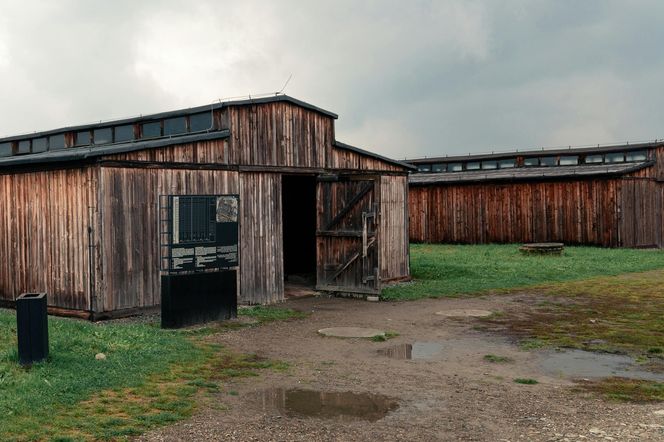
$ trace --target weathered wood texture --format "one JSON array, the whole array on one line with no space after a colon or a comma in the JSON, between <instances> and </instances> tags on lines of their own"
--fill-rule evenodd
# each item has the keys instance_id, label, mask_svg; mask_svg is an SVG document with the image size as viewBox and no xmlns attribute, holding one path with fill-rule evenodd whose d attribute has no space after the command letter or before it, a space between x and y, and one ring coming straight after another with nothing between
<instances>
[{"instance_id":1,"label":"weathered wood texture","mask_svg":"<svg viewBox=\"0 0 664 442\"><path fill-rule=\"evenodd\" d=\"M80 310L90 310L89 287L89 273L90 255L88 227L95 229L95 219L97 170L86 167L76 169L0 175L0 299L12 301L23 292L48 292L48 305Z\"/></svg>"},{"instance_id":2,"label":"weathered wood texture","mask_svg":"<svg viewBox=\"0 0 664 442\"><path fill-rule=\"evenodd\" d=\"M408 184L406 176L382 176L380 182L380 238L379 243L381 259L380 258L381 267L380 271L381 279L385 281L408 278L410 274L409 261L409 249L407 200L408 196Z\"/></svg>"},{"instance_id":3,"label":"weathered wood texture","mask_svg":"<svg viewBox=\"0 0 664 442\"><path fill-rule=\"evenodd\" d=\"M283 237L281 189L281 175L262 173L240 173L240 180L240 286L239 301L250 304L262 304L284 300Z\"/></svg>"},{"instance_id":4,"label":"weathered wood texture","mask_svg":"<svg viewBox=\"0 0 664 442\"><path fill-rule=\"evenodd\" d=\"M222 126L231 130L230 149L238 154L237 163L243 165L261 165L325 168L326 156L334 141L334 120L328 116L284 102L277 102L265 104L223 108Z\"/></svg>"},{"instance_id":5,"label":"weathered wood texture","mask_svg":"<svg viewBox=\"0 0 664 442\"><path fill-rule=\"evenodd\" d=\"M159 256L159 195L215 194L238 194L238 172L171 169L152 169L101 167L100 204L102 216L102 249L103 265L98 287L100 311L108 311L151 306L160 304Z\"/></svg>"},{"instance_id":6,"label":"weathered wood texture","mask_svg":"<svg viewBox=\"0 0 664 442\"><path fill-rule=\"evenodd\" d=\"M361 171L392 171L403 172L404 168L378 159L334 146L334 118L285 102L274 103L223 108L221 119L221 127L231 131L230 151L238 154L235 158L232 154L230 164L258 166L274 166L325 169L351 169Z\"/></svg>"},{"instance_id":7,"label":"weathered wood texture","mask_svg":"<svg viewBox=\"0 0 664 442\"><path fill-rule=\"evenodd\" d=\"M621 217L620 234L620 245L627 247L664 247L663 236L664 231L663 216L664 185L651 180L635 179L624 179L621 183L620 213Z\"/></svg>"},{"instance_id":8,"label":"weathered wood texture","mask_svg":"<svg viewBox=\"0 0 664 442\"><path fill-rule=\"evenodd\" d=\"M538 182L499 184L447 185L420 187L411 187L409 196L410 206L410 239L417 242L486 243L561 242L568 244L590 244L615 247L619 245L619 215L617 210L620 196L620 179L603 179L563 182Z\"/></svg>"},{"instance_id":9,"label":"weathered wood texture","mask_svg":"<svg viewBox=\"0 0 664 442\"><path fill-rule=\"evenodd\" d=\"M369 293L377 292L380 287L380 257L377 240L379 227L376 210L380 208L379 203L380 182L378 178L363 177L362 179L330 182L324 181L317 183L317 287L322 290L341 291L357 291ZM367 214L373 214L372 218L367 218Z\"/></svg>"},{"instance_id":10,"label":"weathered wood texture","mask_svg":"<svg viewBox=\"0 0 664 442\"><path fill-rule=\"evenodd\" d=\"M229 144L227 139L218 139L220 140L205 141L181 144L165 147L149 149L126 153L104 156L104 161L125 161L159 163L177 163L200 164L237 164L237 158L229 149Z\"/></svg>"}]
</instances>

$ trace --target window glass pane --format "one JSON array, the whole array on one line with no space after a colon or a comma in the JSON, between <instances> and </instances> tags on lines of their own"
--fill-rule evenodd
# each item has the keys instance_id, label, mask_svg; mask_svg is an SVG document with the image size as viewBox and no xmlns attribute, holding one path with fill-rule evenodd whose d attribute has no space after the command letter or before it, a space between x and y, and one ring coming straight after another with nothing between
<instances>
[{"instance_id":1,"label":"window glass pane","mask_svg":"<svg viewBox=\"0 0 664 442\"><path fill-rule=\"evenodd\" d=\"M17 153L20 154L25 154L30 153L30 140L23 140L18 142L18 146Z\"/></svg>"},{"instance_id":2,"label":"window glass pane","mask_svg":"<svg viewBox=\"0 0 664 442\"><path fill-rule=\"evenodd\" d=\"M539 164L539 159L537 158L524 158L524 160L523 165L529 167L534 166L538 166Z\"/></svg>"},{"instance_id":3,"label":"window glass pane","mask_svg":"<svg viewBox=\"0 0 664 442\"><path fill-rule=\"evenodd\" d=\"M190 116L190 131L193 132L203 131L211 129L212 123L212 112L206 112L204 113L194 114Z\"/></svg>"},{"instance_id":4,"label":"window glass pane","mask_svg":"<svg viewBox=\"0 0 664 442\"><path fill-rule=\"evenodd\" d=\"M628 152L626 154L626 161L630 162L633 161L646 161L647 159L647 152L644 150L640 151L636 151Z\"/></svg>"},{"instance_id":5,"label":"window glass pane","mask_svg":"<svg viewBox=\"0 0 664 442\"><path fill-rule=\"evenodd\" d=\"M186 133L186 121L185 117L177 117L179 118L164 119L164 136L177 134L181 134Z\"/></svg>"},{"instance_id":6,"label":"window glass pane","mask_svg":"<svg viewBox=\"0 0 664 442\"><path fill-rule=\"evenodd\" d=\"M130 141L134 139L134 130L133 125L124 125L122 126L116 126L114 129L114 133L115 137L114 140L116 143Z\"/></svg>"},{"instance_id":7,"label":"window glass pane","mask_svg":"<svg viewBox=\"0 0 664 442\"><path fill-rule=\"evenodd\" d=\"M497 161L492 161L483 161L482 164L482 169L497 169L498 165Z\"/></svg>"},{"instance_id":8,"label":"window glass pane","mask_svg":"<svg viewBox=\"0 0 664 442\"><path fill-rule=\"evenodd\" d=\"M603 156L600 154L596 154L594 155L587 155L585 159L585 163L589 164L602 163L603 161Z\"/></svg>"},{"instance_id":9,"label":"window glass pane","mask_svg":"<svg viewBox=\"0 0 664 442\"><path fill-rule=\"evenodd\" d=\"M546 166L548 167L557 165L557 162L556 157L540 157L540 166Z\"/></svg>"},{"instance_id":10,"label":"window glass pane","mask_svg":"<svg viewBox=\"0 0 664 442\"><path fill-rule=\"evenodd\" d=\"M3 156L11 156L12 154L12 144L11 142L8 142L4 143L0 143L0 157Z\"/></svg>"},{"instance_id":11,"label":"window glass pane","mask_svg":"<svg viewBox=\"0 0 664 442\"><path fill-rule=\"evenodd\" d=\"M605 162L608 163L615 163L624 162L624 153L620 152L621 153L612 153L606 154L605 158Z\"/></svg>"},{"instance_id":12,"label":"window glass pane","mask_svg":"<svg viewBox=\"0 0 664 442\"><path fill-rule=\"evenodd\" d=\"M445 172L447 169L447 164L443 163L441 164L434 164L432 167L432 171L435 172Z\"/></svg>"},{"instance_id":13,"label":"window glass pane","mask_svg":"<svg viewBox=\"0 0 664 442\"><path fill-rule=\"evenodd\" d=\"M510 168L514 168L516 164L515 159L505 159L507 160L503 160L499 161L499 168L503 169Z\"/></svg>"},{"instance_id":14,"label":"window glass pane","mask_svg":"<svg viewBox=\"0 0 664 442\"><path fill-rule=\"evenodd\" d=\"M560 159L559 164L562 166L577 165L578 163L578 156L561 156Z\"/></svg>"},{"instance_id":15,"label":"window glass pane","mask_svg":"<svg viewBox=\"0 0 664 442\"><path fill-rule=\"evenodd\" d=\"M452 163L448 164L448 171L453 172L462 171L462 163Z\"/></svg>"},{"instance_id":16,"label":"window glass pane","mask_svg":"<svg viewBox=\"0 0 664 442\"><path fill-rule=\"evenodd\" d=\"M65 139L64 134L58 134L49 137L49 150L56 150L65 148Z\"/></svg>"},{"instance_id":17,"label":"window glass pane","mask_svg":"<svg viewBox=\"0 0 664 442\"><path fill-rule=\"evenodd\" d=\"M94 144L100 145L101 144L108 144L112 143L112 128L103 128L99 129L94 129Z\"/></svg>"},{"instance_id":18,"label":"window glass pane","mask_svg":"<svg viewBox=\"0 0 664 442\"><path fill-rule=\"evenodd\" d=\"M142 138L153 138L161 136L161 127L160 122L152 122L150 123L146 123L142 124Z\"/></svg>"},{"instance_id":19,"label":"window glass pane","mask_svg":"<svg viewBox=\"0 0 664 442\"><path fill-rule=\"evenodd\" d=\"M465 169L468 170L479 170L480 168L480 162L467 162L466 165Z\"/></svg>"},{"instance_id":20,"label":"window glass pane","mask_svg":"<svg viewBox=\"0 0 664 442\"><path fill-rule=\"evenodd\" d=\"M32 140L32 152L34 153L45 152L47 148L47 139L45 138L38 138Z\"/></svg>"},{"instance_id":21,"label":"window glass pane","mask_svg":"<svg viewBox=\"0 0 664 442\"><path fill-rule=\"evenodd\" d=\"M431 170L431 166L428 164L420 164L422 165L418 165L418 170L421 172L430 172Z\"/></svg>"},{"instance_id":22,"label":"window glass pane","mask_svg":"<svg viewBox=\"0 0 664 442\"><path fill-rule=\"evenodd\" d=\"M75 144L77 146L82 146L89 145L90 143L90 132L88 131L81 131L76 133L75 138L76 139Z\"/></svg>"}]
</instances>

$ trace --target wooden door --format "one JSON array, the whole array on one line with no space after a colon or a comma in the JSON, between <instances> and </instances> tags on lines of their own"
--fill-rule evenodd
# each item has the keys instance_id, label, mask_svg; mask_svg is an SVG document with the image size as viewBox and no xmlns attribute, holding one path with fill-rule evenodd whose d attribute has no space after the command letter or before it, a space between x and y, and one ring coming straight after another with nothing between
<instances>
[{"instance_id":1,"label":"wooden door","mask_svg":"<svg viewBox=\"0 0 664 442\"><path fill-rule=\"evenodd\" d=\"M354 177L319 177L317 187L317 289L329 291L371 294L380 293L379 260L379 221L379 177L370 176Z\"/></svg>"}]
</instances>

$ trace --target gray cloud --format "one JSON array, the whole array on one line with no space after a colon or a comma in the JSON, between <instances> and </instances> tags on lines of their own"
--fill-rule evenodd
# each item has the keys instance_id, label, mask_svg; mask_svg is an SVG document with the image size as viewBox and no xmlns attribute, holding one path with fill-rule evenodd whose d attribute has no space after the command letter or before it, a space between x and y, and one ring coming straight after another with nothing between
<instances>
[{"instance_id":1,"label":"gray cloud","mask_svg":"<svg viewBox=\"0 0 664 442\"><path fill-rule=\"evenodd\" d=\"M663 138L661 105L664 97L664 30L659 22L664 12L664 4L656 1L542 1L535 0L487 1L364 1L339 0L335 2L126 1L0 2L0 81L3 86L0 134L11 134L207 103L218 98L277 91L292 73L287 93L338 113L337 138L398 158L559 145L591 144Z\"/></svg>"}]
</instances>

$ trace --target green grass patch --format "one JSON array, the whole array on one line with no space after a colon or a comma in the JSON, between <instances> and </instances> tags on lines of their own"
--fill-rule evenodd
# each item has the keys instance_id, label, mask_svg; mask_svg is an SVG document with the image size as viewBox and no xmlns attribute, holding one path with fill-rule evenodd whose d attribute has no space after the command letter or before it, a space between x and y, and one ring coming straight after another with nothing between
<instances>
[{"instance_id":1,"label":"green grass patch","mask_svg":"<svg viewBox=\"0 0 664 442\"><path fill-rule=\"evenodd\" d=\"M399 336L399 333L391 331L387 331L384 335L378 335L374 336L369 340L376 342L384 342L388 340L396 337Z\"/></svg>"},{"instance_id":2,"label":"green grass patch","mask_svg":"<svg viewBox=\"0 0 664 442\"><path fill-rule=\"evenodd\" d=\"M518 251L518 244L496 245L447 245L413 244L411 248L411 265L414 282L389 287L383 290L382 298L386 300L410 300L431 297L453 296L511 289L521 287L591 278L595 276L608 276L634 272L640 272L664 268L664 251L625 249L610 249L591 247L566 247L562 256L524 255Z\"/></svg>"},{"instance_id":3,"label":"green grass patch","mask_svg":"<svg viewBox=\"0 0 664 442\"><path fill-rule=\"evenodd\" d=\"M493 363L509 363L513 362L513 359L508 357L491 354L485 354L483 358L485 361Z\"/></svg>"},{"instance_id":4,"label":"green grass patch","mask_svg":"<svg viewBox=\"0 0 664 442\"><path fill-rule=\"evenodd\" d=\"M256 376L262 369L283 370L289 368L287 363L262 359L254 355L240 355L229 352L218 345L204 343L197 332L161 330L156 324L120 324L106 323L98 324L49 316L50 357L48 361L24 369L17 364L15 312L0 309L0 424L0 440L93 440L124 439L141 434L149 429L183 419L193 414L200 393L217 394L221 383L233 377ZM107 360L95 360L95 353L106 353Z\"/></svg>"},{"instance_id":5,"label":"green grass patch","mask_svg":"<svg viewBox=\"0 0 664 442\"><path fill-rule=\"evenodd\" d=\"M541 348L546 346L569 347L593 351L626 352L645 362L661 363L662 345L664 334L664 270L589 279L541 286L529 293L557 300L551 303L521 303L518 310L497 318L483 318L482 323L503 327L508 333L521 338L521 347L525 349Z\"/></svg>"},{"instance_id":6,"label":"green grass patch","mask_svg":"<svg viewBox=\"0 0 664 442\"><path fill-rule=\"evenodd\" d=\"M526 385L534 385L539 383L537 380L529 378L515 378L513 381L516 383Z\"/></svg>"},{"instance_id":7,"label":"green grass patch","mask_svg":"<svg viewBox=\"0 0 664 442\"><path fill-rule=\"evenodd\" d=\"M267 306L252 306L238 309L238 315L255 319L260 323L266 323L276 321L281 321L291 319L300 319L306 317L306 313L287 308Z\"/></svg>"},{"instance_id":8,"label":"green grass patch","mask_svg":"<svg viewBox=\"0 0 664 442\"><path fill-rule=\"evenodd\" d=\"M638 402L642 403L649 402L657 402L664 401L664 383L660 383L649 381L613 377L594 382L583 382L576 387L576 391L589 392L600 395L608 399L625 402Z\"/></svg>"}]
</instances>

